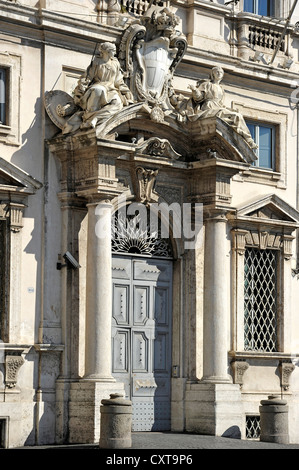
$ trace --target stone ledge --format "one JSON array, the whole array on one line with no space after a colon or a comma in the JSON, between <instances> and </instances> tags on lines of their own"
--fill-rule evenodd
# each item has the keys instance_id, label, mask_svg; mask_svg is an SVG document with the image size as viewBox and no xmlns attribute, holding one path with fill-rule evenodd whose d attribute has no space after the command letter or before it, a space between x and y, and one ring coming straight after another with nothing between
<instances>
[{"instance_id":1,"label":"stone ledge","mask_svg":"<svg viewBox=\"0 0 299 470\"><path fill-rule=\"evenodd\" d=\"M299 352L298 354L294 354L281 352L269 352L249 351L229 351L228 353L229 357L233 358L234 359L250 359L259 360L257 359L266 360L288 360L290 361L295 358L299 358Z\"/></svg>"}]
</instances>

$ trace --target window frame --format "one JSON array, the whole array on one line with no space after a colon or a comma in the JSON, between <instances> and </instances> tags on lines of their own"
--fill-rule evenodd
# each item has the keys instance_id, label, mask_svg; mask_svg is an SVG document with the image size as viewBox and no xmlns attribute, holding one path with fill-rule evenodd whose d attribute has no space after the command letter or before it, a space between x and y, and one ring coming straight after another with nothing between
<instances>
[{"instance_id":1,"label":"window frame","mask_svg":"<svg viewBox=\"0 0 299 470\"><path fill-rule=\"evenodd\" d=\"M265 14L259 13L259 9L260 5L263 0L252 0L253 6L252 11L248 10L245 10L245 4L246 0L243 0L243 11L249 13L250 13L261 16L274 17L275 15L276 5L276 1L274 0L267 0L267 14Z\"/></svg>"},{"instance_id":2,"label":"window frame","mask_svg":"<svg viewBox=\"0 0 299 470\"><path fill-rule=\"evenodd\" d=\"M256 355L266 357L281 354L289 349L291 332L288 323L291 313L291 304L289 294L292 274L291 267L293 253L294 233L299 224L299 217L298 212L277 196L272 194L264 197L236 210L234 217L229 216L229 223L231 227L232 257L232 290L233 294L232 315L232 350L252 357ZM244 309L245 251L247 247L262 250L277 250L277 327L277 352L246 351L244 341Z\"/></svg>"},{"instance_id":3,"label":"window frame","mask_svg":"<svg viewBox=\"0 0 299 470\"><path fill-rule=\"evenodd\" d=\"M0 66L0 125L7 125L7 114L8 94L7 92L8 88L8 73L6 68Z\"/></svg>"},{"instance_id":4,"label":"window frame","mask_svg":"<svg viewBox=\"0 0 299 470\"><path fill-rule=\"evenodd\" d=\"M242 114L246 122L253 121L262 124L273 125L275 128L275 170L267 169L251 165L248 169L233 177L233 180L244 181L272 186L285 189L287 185L287 129L288 115L283 112L278 112L269 107L265 108L253 107L233 100L231 108Z\"/></svg>"},{"instance_id":5,"label":"window frame","mask_svg":"<svg viewBox=\"0 0 299 470\"><path fill-rule=\"evenodd\" d=\"M4 143L6 145L19 146L21 142L20 123L20 88L22 77L22 65L21 56L8 51L4 53L0 51L0 69L5 71L5 122L0 123L0 143Z\"/></svg>"},{"instance_id":6,"label":"window frame","mask_svg":"<svg viewBox=\"0 0 299 470\"><path fill-rule=\"evenodd\" d=\"M279 324L278 317L278 295L279 265L279 250L265 248L261 250L259 247L245 246L244 261L244 345L244 351L259 352L278 352L278 328ZM274 295L274 305L270 311L270 322L267 321L267 307L258 307L257 312L252 304L257 303L257 299L261 296L261 287L258 291L258 284L266 282L267 274L263 271L254 270L250 287L251 295L249 299L248 294L249 287L246 285L250 273L246 272L247 259L253 259L259 256L262 260L267 252L272 254L267 255L269 260L272 256L272 261L275 266L275 271L271 277L275 280ZM246 332L246 325L248 325L246 317L251 319L252 328L248 335ZM274 331L272 334L266 328L269 322L272 329L274 326ZM262 328L263 332L258 333L258 328ZM266 346L264 345L267 341L266 336L270 337ZM258 325L254 319L259 318ZM260 342L260 347L256 346ZM255 338L258 334L258 339Z\"/></svg>"},{"instance_id":7,"label":"window frame","mask_svg":"<svg viewBox=\"0 0 299 470\"><path fill-rule=\"evenodd\" d=\"M273 124L250 120L246 120L246 124L248 125L254 126L255 134L253 137L253 139L258 146L255 152L258 158L252 165L257 168L268 170L276 171L276 126ZM271 129L271 145L270 154L271 166L269 167L260 165L259 146L260 132L259 132L261 128L267 129Z\"/></svg>"},{"instance_id":8,"label":"window frame","mask_svg":"<svg viewBox=\"0 0 299 470\"><path fill-rule=\"evenodd\" d=\"M1 230L0 237L2 257L0 279L1 284L0 289L1 290L0 295L0 340L4 342L8 342L9 302L10 274L10 266L9 262L10 256L10 248L9 227L8 220L6 216L0 218L0 225L1 223L0 232Z\"/></svg>"}]
</instances>

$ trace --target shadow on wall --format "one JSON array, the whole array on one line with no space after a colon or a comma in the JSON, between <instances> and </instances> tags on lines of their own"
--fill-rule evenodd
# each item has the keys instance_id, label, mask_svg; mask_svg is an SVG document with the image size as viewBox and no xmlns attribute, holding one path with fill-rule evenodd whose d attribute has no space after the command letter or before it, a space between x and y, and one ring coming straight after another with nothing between
<instances>
[{"instance_id":1,"label":"shadow on wall","mask_svg":"<svg viewBox=\"0 0 299 470\"><path fill-rule=\"evenodd\" d=\"M222 434L221 438L222 437L224 437L236 439L241 439L241 431L239 427L235 425L230 427Z\"/></svg>"},{"instance_id":2,"label":"shadow on wall","mask_svg":"<svg viewBox=\"0 0 299 470\"><path fill-rule=\"evenodd\" d=\"M35 178L40 179L40 175L33 173L39 169L36 162L36 155L42 155L41 148L45 144L41 141L42 131L42 120L37 118L40 116L40 110L43 105L41 98L37 98L34 108L34 117L27 130L22 135L20 148L12 155L11 162L22 169L27 172Z\"/></svg>"}]
</instances>

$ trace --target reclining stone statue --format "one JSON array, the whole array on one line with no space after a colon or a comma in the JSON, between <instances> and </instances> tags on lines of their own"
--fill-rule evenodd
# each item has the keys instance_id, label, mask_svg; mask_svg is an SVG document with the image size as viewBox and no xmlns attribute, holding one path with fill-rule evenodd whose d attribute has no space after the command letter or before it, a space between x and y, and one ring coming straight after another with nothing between
<instances>
[{"instance_id":1,"label":"reclining stone statue","mask_svg":"<svg viewBox=\"0 0 299 470\"><path fill-rule=\"evenodd\" d=\"M176 109L184 116L191 121L211 117L218 117L232 127L237 133L241 135L252 149L257 148L244 119L242 115L238 112L224 106L224 91L220 83L224 75L224 70L220 67L214 67L211 71L210 79L199 82L195 85L188 85L192 92L190 99L183 99L183 97L175 96L171 96L171 102Z\"/></svg>"}]
</instances>

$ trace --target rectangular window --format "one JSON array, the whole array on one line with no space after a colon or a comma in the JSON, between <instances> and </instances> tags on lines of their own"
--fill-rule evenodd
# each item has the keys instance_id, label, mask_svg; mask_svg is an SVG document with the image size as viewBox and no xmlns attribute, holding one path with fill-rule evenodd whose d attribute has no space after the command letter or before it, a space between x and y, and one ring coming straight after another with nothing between
<instances>
[{"instance_id":1,"label":"rectangular window","mask_svg":"<svg viewBox=\"0 0 299 470\"><path fill-rule=\"evenodd\" d=\"M254 351L273 352L277 351L277 251L268 249L263 250L252 248L245 249L244 280L244 349L250 351Z\"/></svg>"},{"instance_id":2,"label":"rectangular window","mask_svg":"<svg viewBox=\"0 0 299 470\"><path fill-rule=\"evenodd\" d=\"M244 0L244 11L254 13L263 16L274 16L274 12L275 0Z\"/></svg>"},{"instance_id":3,"label":"rectangular window","mask_svg":"<svg viewBox=\"0 0 299 470\"><path fill-rule=\"evenodd\" d=\"M250 415L246 416L246 439L259 439L260 437L260 417L259 415L253 416Z\"/></svg>"},{"instance_id":4,"label":"rectangular window","mask_svg":"<svg viewBox=\"0 0 299 470\"><path fill-rule=\"evenodd\" d=\"M268 125L262 125L250 122L247 122L247 125L254 141L258 147L256 150L257 157L258 157L256 162L254 162L254 166L275 170L275 130L274 126Z\"/></svg>"},{"instance_id":5,"label":"rectangular window","mask_svg":"<svg viewBox=\"0 0 299 470\"><path fill-rule=\"evenodd\" d=\"M7 294L8 288L8 274L7 251L7 224L5 220L0 220L0 251L1 255L0 272L0 340L5 342L6 338L6 326L7 316L8 298ZM0 350L0 359L2 358Z\"/></svg>"},{"instance_id":6,"label":"rectangular window","mask_svg":"<svg viewBox=\"0 0 299 470\"><path fill-rule=\"evenodd\" d=\"M4 417L0 417L0 448L7 448L8 446L8 425L9 419L8 417L2 418Z\"/></svg>"},{"instance_id":7,"label":"rectangular window","mask_svg":"<svg viewBox=\"0 0 299 470\"><path fill-rule=\"evenodd\" d=\"M6 71L4 68L0 68L0 124L6 124Z\"/></svg>"}]
</instances>

